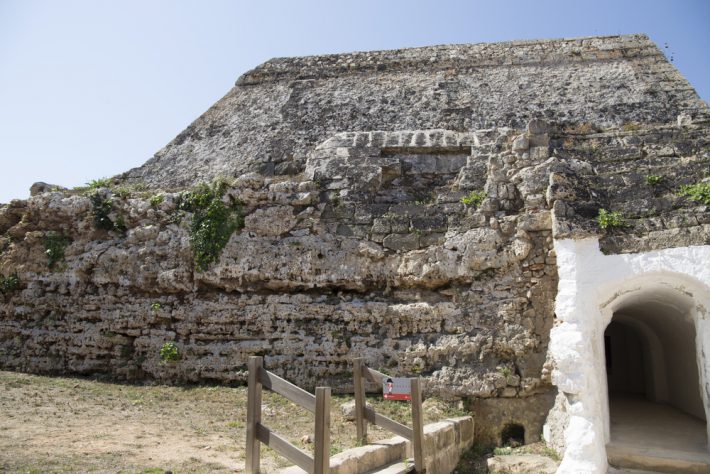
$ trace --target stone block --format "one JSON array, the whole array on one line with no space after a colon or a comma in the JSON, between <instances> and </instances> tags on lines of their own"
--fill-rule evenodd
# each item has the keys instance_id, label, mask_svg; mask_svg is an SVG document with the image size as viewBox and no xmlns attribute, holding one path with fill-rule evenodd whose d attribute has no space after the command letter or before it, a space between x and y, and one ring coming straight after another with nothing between
<instances>
[{"instance_id":1,"label":"stone block","mask_svg":"<svg viewBox=\"0 0 710 474\"><path fill-rule=\"evenodd\" d=\"M411 219L411 228L415 230L428 231L440 232L444 232L447 230L446 217L441 215L439 216L421 216L415 217Z\"/></svg>"},{"instance_id":2,"label":"stone block","mask_svg":"<svg viewBox=\"0 0 710 474\"><path fill-rule=\"evenodd\" d=\"M377 218L373 220L372 233L381 234L388 234L392 231L391 220L387 218ZM409 229L404 229L407 230Z\"/></svg>"},{"instance_id":3,"label":"stone block","mask_svg":"<svg viewBox=\"0 0 710 474\"><path fill-rule=\"evenodd\" d=\"M435 165L435 173L444 174L448 174L457 173L465 166L468 159L468 155L451 155L447 154L445 155L436 156Z\"/></svg>"},{"instance_id":4,"label":"stone block","mask_svg":"<svg viewBox=\"0 0 710 474\"><path fill-rule=\"evenodd\" d=\"M409 234L391 234L383 239L383 245L387 248L398 251L409 251L419 249L419 236L413 232Z\"/></svg>"},{"instance_id":5,"label":"stone block","mask_svg":"<svg viewBox=\"0 0 710 474\"><path fill-rule=\"evenodd\" d=\"M524 135L520 135L513 140L512 147L512 151L518 153L522 153L528 150L530 143L529 139Z\"/></svg>"}]
</instances>

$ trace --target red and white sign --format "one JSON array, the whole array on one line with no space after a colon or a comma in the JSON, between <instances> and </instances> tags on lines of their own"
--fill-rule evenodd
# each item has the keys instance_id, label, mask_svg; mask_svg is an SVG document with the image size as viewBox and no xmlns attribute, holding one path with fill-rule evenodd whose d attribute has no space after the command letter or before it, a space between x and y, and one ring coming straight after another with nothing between
<instances>
[{"instance_id":1,"label":"red and white sign","mask_svg":"<svg viewBox=\"0 0 710 474\"><path fill-rule=\"evenodd\" d=\"M388 377L383 380L383 395L386 400L411 400L411 380L408 378L394 378Z\"/></svg>"}]
</instances>

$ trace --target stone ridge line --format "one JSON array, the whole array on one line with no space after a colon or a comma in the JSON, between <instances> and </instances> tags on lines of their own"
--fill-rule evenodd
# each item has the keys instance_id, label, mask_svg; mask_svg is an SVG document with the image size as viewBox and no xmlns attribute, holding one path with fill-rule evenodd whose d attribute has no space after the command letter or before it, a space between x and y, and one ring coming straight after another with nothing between
<instances>
[{"instance_id":1,"label":"stone ridge line","mask_svg":"<svg viewBox=\"0 0 710 474\"><path fill-rule=\"evenodd\" d=\"M413 68L435 70L452 68L537 65L552 64L563 62L572 63L650 57L664 57L662 53L654 42L645 34L613 36L511 41L507 42L445 45L310 56L273 58L240 76L234 85L249 85L286 80L341 76L361 72L405 71Z\"/></svg>"}]
</instances>

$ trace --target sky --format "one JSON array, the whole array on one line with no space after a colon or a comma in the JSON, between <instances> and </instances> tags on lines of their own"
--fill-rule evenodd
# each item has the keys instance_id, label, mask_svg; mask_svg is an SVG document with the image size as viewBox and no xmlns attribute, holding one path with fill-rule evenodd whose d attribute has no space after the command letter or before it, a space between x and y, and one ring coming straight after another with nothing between
<instances>
[{"instance_id":1,"label":"sky","mask_svg":"<svg viewBox=\"0 0 710 474\"><path fill-rule=\"evenodd\" d=\"M646 33L656 42L705 101L710 100L710 0L584 0L429 1L407 0L308 1L236 0L0 0L0 203L28 196L30 185L38 180L74 188L96 178L115 175L145 162L230 89L238 76L272 57L295 56L444 44Z\"/></svg>"}]
</instances>

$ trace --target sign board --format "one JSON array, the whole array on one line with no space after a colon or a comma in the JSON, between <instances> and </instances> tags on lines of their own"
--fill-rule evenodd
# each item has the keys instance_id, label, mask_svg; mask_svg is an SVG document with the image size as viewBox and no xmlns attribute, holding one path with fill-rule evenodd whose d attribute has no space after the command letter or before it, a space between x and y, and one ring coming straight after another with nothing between
<instances>
[{"instance_id":1,"label":"sign board","mask_svg":"<svg viewBox=\"0 0 710 474\"><path fill-rule=\"evenodd\" d=\"M388 377L383 380L383 395L386 400L411 400L411 379L407 378L396 378Z\"/></svg>"}]
</instances>

